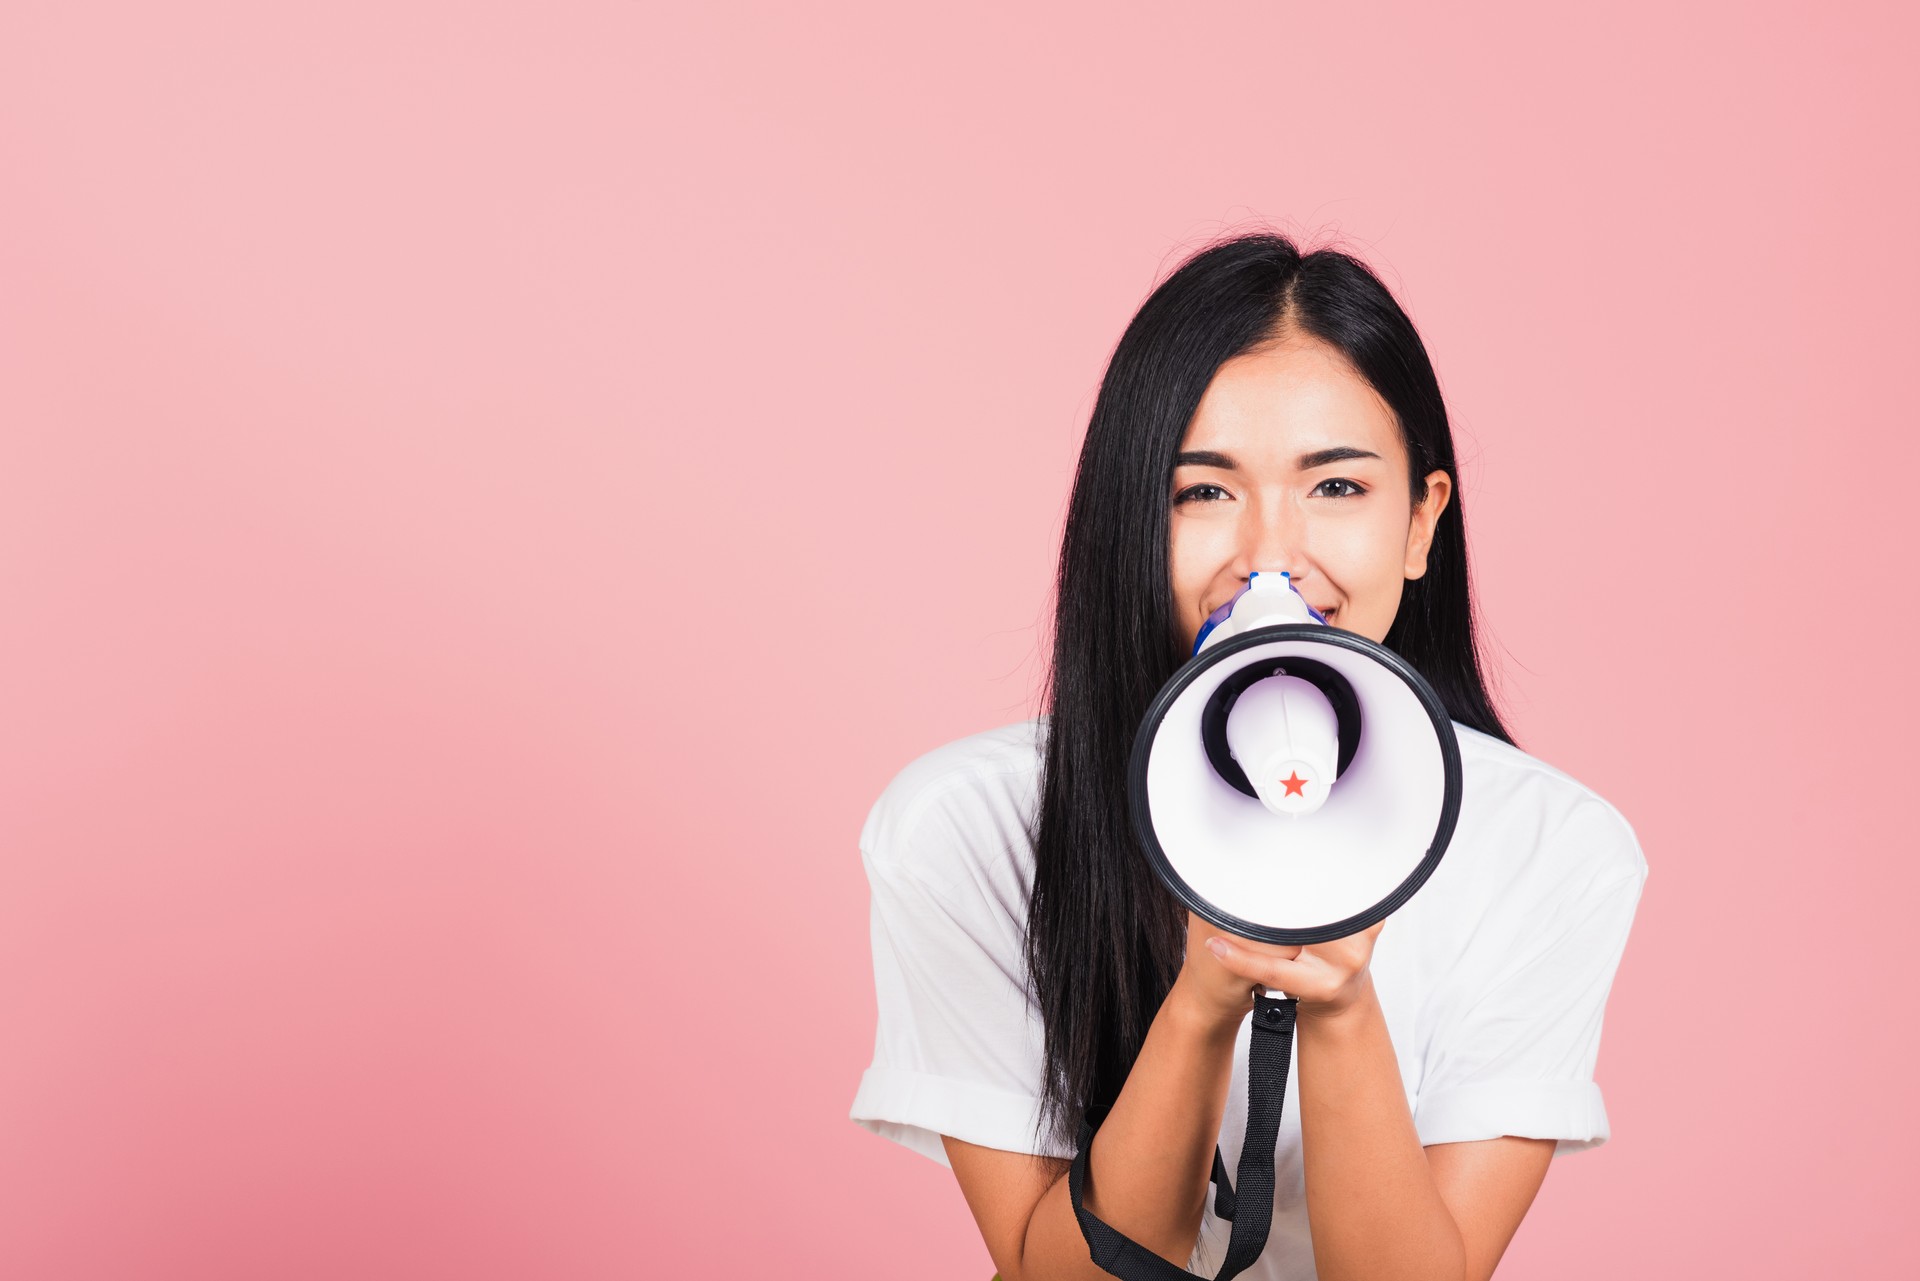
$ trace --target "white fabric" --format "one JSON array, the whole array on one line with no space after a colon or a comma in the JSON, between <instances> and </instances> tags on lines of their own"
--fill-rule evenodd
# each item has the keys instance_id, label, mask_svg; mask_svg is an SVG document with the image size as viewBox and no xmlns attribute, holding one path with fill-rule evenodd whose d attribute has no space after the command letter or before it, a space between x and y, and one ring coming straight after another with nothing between
<instances>
[{"instance_id":1,"label":"white fabric","mask_svg":"<svg viewBox=\"0 0 1920 1281\"><path fill-rule=\"evenodd\" d=\"M1634 833L1615 808L1575 780L1500 740L1455 723L1463 764L1463 801L1455 834L1434 875L1378 935L1371 966L1420 1141L1431 1144L1512 1136L1558 1139L1555 1155L1599 1146L1610 1132L1595 1074L1604 1007L1648 870ZM946 1165L941 1135L1008 1151L1071 1156L1035 1134L1044 1034L1026 982L1023 948L1045 721L1043 717L972 735L930 751L901 770L874 804L859 839L869 883L878 1020L873 1061L860 1082L850 1115L861 1125ZM1277 1151L1275 1214L1267 1250L1243 1276L1258 1281L1302 1281L1315 1276L1307 1227L1296 1071L1290 1074ZM1247 1026L1243 1023L1219 1140L1229 1171L1237 1167L1246 1117ZM1213 1218L1210 1205L1193 1265L1214 1272L1231 1225Z\"/></svg>"}]
</instances>

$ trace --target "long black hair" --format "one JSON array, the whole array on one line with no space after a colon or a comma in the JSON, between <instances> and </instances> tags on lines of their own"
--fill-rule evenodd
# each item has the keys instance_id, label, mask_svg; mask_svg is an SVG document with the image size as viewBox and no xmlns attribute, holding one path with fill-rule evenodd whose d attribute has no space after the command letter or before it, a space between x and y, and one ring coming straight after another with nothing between
<instances>
[{"instance_id":1,"label":"long black hair","mask_svg":"<svg viewBox=\"0 0 1920 1281\"><path fill-rule=\"evenodd\" d=\"M1460 488L1447 412L1430 360L1413 324L1380 280L1361 262L1333 248L1302 254L1283 236L1264 231L1219 243L1189 256L1145 301L1119 340L1102 382L1079 458L1058 564L1052 659L1043 696L1049 715L1035 843L1036 867L1029 907L1026 959L1044 1022L1045 1083L1040 1125L1070 1148L1087 1107L1113 1102L1183 961L1186 913L1156 879L1131 832L1125 774L1133 738L1153 697L1184 660L1172 597L1169 560L1170 486L1175 452L1219 366L1291 327L1339 349L1396 414L1406 448L1413 501L1425 497L1424 476L1439 468L1453 479L1452 499L1439 517L1424 576L1404 583L1401 604L1384 642L1427 678L1455 721L1512 743L1488 696L1476 644Z\"/></svg>"}]
</instances>

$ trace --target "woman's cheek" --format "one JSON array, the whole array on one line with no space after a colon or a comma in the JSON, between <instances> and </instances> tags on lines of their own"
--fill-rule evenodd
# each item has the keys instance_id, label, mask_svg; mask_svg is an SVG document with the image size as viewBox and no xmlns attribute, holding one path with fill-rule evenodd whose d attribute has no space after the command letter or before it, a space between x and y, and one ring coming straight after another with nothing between
<instances>
[{"instance_id":1,"label":"woman's cheek","mask_svg":"<svg viewBox=\"0 0 1920 1281\"><path fill-rule=\"evenodd\" d=\"M1176 515L1171 528L1170 553L1172 586L1181 624L1189 645L1206 618L1206 592L1233 558L1235 545L1228 522L1199 520Z\"/></svg>"},{"instance_id":2,"label":"woman's cheek","mask_svg":"<svg viewBox=\"0 0 1920 1281\"><path fill-rule=\"evenodd\" d=\"M1334 529L1323 529L1317 562L1324 579L1323 590L1329 590L1341 603L1338 623L1342 628L1371 636L1377 630L1383 636L1397 610L1403 560L1403 538L1395 540L1375 522L1354 522Z\"/></svg>"},{"instance_id":3,"label":"woman's cheek","mask_svg":"<svg viewBox=\"0 0 1920 1281\"><path fill-rule=\"evenodd\" d=\"M1199 593L1223 565L1233 558L1234 539L1230 522L1175 516L1171 533L1171 555L1176 583Z\"/></svg>"}]
</instances>

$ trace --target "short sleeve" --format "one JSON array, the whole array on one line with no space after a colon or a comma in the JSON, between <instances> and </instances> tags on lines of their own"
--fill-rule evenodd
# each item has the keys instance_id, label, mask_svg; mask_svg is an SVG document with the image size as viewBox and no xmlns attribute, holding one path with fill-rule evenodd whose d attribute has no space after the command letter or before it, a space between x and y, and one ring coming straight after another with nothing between
<instances>
[{"instance_id":1,"label":"short sleeve","mask_svg":"<svg viewBox=\"0 0 1920 1281\"><path fill-rule=\"evenodd\" d=\"M867 824L880 837L861 851L871 893L871 938L877 1017L873 1060L861 1078L850 1116L871 1131L947 1165L942 1135L1002 1150L1065 1156L1036 1133L1041 1076L1042 1029L1024 977L1025 890L1012 840L969 813L965 797L949 793L945 798L917 797L914 811Z\"/></svg>"},{"instance_id":2,"label":"short sleeve","mask_svg":"<svg viewBox=\"0 0 1920 1281\"><path fill-rule=\"evenodd\" d=\"M1539 869L1521 878L1484 922L1442 997L1413 1116L1423 1145L1510 1136L1557 1139L1555 1155L1597 1147L1611 1136L1603 1099L1594 1077L1607 997L1624 950L1648 869L1635 836L1618 812L1596 798L1582 806L1547 839Z\"/></svg>"}]
</instances>

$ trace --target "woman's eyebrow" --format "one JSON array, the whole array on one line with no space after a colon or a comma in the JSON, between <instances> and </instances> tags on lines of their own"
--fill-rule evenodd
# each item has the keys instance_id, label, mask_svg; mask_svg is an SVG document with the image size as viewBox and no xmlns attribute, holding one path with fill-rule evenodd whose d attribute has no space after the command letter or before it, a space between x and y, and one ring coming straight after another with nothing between
<instances>
[{"instance_id":1,"label":"woman's eyebrow","mask_svg":"<svg viewBox=\"0 0 1920 1281\"><path fill-rule=\"evenodd\" d=\"M1179 452L1174 460L1176 468L1184 466L1200 466L1232 471L1237 470L1237 464L1230 455L1209 450Z\"/></svg>"},{"instance_id":2,"label":"woman's eyebrow","mask_svg":"<svg viewBox=\"0 0 1920 1281\"><path fill-rule=\"evenodd\" d=\"M1374 452L1350 446L1339 446L1303 454L1297 461L1296 465L1299 470L1305 471L1336 462L1370 459L1379 459L1381 456Z\"/></svg>"},{"instance_id":3,"label":"woman's eyebrow","mask_svg":"<svg viewBox=\"0 0 1920 1281\"><path fill-rule=\"evenodd\" d=\"M1296 461L1297 469L1305 471L1337 462L1381 458L1377 453L1351 446L1338 446L1303 454ZM1175 457L1175 466L1200 466L1232 471L1239 470L1235 461L1229 454L1208 450L1179 452Z\"/></svg>"}]
</instances>

